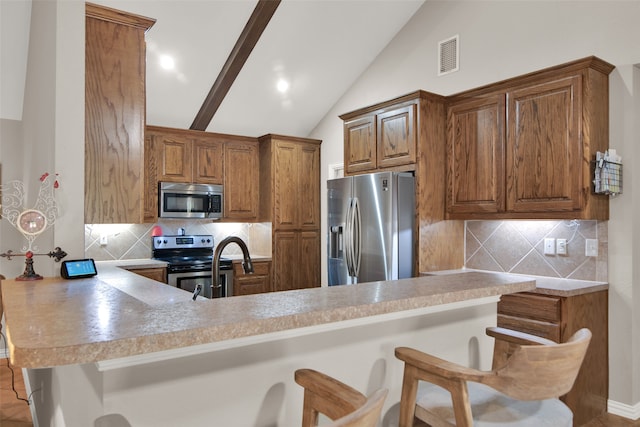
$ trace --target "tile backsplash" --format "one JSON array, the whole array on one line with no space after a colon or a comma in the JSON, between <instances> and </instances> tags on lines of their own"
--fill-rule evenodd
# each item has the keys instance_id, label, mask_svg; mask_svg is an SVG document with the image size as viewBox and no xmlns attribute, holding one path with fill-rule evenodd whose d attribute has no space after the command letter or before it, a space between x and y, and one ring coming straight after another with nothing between
<instances>
[{"instance_id":1,"label":"tile backsplash","mask_svg":"<svg viewBox=\"0 0 640 427\"><path fill-rule=\"evenodd\" d=\"M178 235L178 228L184 228L186 234L197 235L202 234L214 236L214 242L216 243L231 235L238 236L246 242L251 254L265 256L271 256L271 223L230 223L210 222L195 220L184 221L178 220L166 220L155 224L85 224L85 256L98 260L143 259L151 258L151 230L156 225L161 226L165 235ZM223 254L227 256L234 255L241 255L241 251L238 245L228 245ZM101 236L104 240L101 245Z\"/></svg>"},{"instance_id":2,"label":"tile backsplash","mask_svg":"<svg viewBox=\"0 0 640 427\"><path fill-rule=\"evenodd\" d=\"M465 268L584 280L607 281L607 222L586 220L560 221L533 220L521 221L512 220L496 221L473 220L465 222ZM212 234L216 243L231 235L237 235L246 242L252 255L271 256L271 223L226 223L198 221L165 220L156 224L85 224L85 255L96 260L147 259L151 257L151 231L154 225L160 225L166 235L178 235L178 229L184 227L186 234ZM544 255L544 238L567 239L567 255ZM585 239L598 239L598 257L585 257ZM236 245L228 245L223 255L241 255L241 249ZM100 237L106 238L106 244L101 244Z\"/></svg>"},{"instance_id":3,"label":"tile backsplash","mask_svg":"<svg viewBox=\"0 0 640 427\"><path fill-rule=\"evenodd\" d=\"M517 221L513 220L495 221L485 221L475 220L465 222L465 264L467 268L543 276L598 281L607 281L607 251L608 239L606 222L591 220L575 220L557 221L537 220ZM567 255L544 255L544 238L567 239ZM598 257L585 256L585 239L598 239Z\"/></svg>"}]
</instances>

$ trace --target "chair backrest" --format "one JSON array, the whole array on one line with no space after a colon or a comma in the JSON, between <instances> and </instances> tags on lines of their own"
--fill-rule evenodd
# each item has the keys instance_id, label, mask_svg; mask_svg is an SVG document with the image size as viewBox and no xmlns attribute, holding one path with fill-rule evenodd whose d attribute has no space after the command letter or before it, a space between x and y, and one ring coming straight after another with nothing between
<instances>
[{"instance_id":1,"label":"chair backrest","mask_svg":"<svg viewBox=\"0 0 640 427\"><path fill-rule=\"evenodd\" d=\"M591 332L585 328L578 330L566 343L543 345L523 345L518 347L509 358L505 365L495 370L496 375L484 378L482 382L516 399L523 400L540 400L560 396L567 393L572 387L581 365L591 338Z\"/></svg>"},{"instance_id":2,"label":"chair backrest","mask_svg":"<svg viewBox=\"0 0 640 427\"><path fill-rule=\"evenodd\" d=\"M309 369L300 369L295 372L295 381L304 388L304 397L302 423L302 427L314 427L318 425L319 414L324 414L333 421L327 426L336 427L375 427L379 420L388 391L387 389L379 389L368 398L363 394L349 386L323 373Z\"/></svg>"}]
</instances>

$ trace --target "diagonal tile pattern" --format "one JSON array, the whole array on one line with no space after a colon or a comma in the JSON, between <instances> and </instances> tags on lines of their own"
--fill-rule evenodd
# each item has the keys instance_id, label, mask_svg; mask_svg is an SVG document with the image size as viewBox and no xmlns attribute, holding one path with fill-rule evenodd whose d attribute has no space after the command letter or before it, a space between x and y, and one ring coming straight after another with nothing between
<instances>
[{"instance_id":1,"label":"diagonal tile pattern","mask_svg":"<svg viewBox=\"0 0 640 427\"><path fill-rule=\"evenodd\" d=\"M600 280L608 274L598 269L606 269L606 257L608 237L606 223L600 224L596 221L556 221L540 220L518 221L475 221L466 221L465 246L465 264L467 268L584 280ZM567 255L544 255L544 238L567 239ZM586 257L584 251L586 239L599 239L599 257Z\"/></svg>"},{"instance_id":2,"label":"diagonal tile pattern","mask_svg":"<svg viewBox=\"0 0 640 427\"><path fill-rule=\"evenodd\" d=\"M151 241L151 234L154 224L85 224L85 256L96 260L147 259L151 257L152 250ZM186 221L178 220L163 220L160 224L165 235L177 235L180 228L184 228L186 234L201 235L199 234L213 235L216 243L231 235L235 235L243 239L248 244L251 253L266 255L271 254L271 223L221 223L193 220ZM241 249L235 245L229 245L224 252L224 256L241 255ZM100 241L101 236L107 236L107 245L101 245Z\"/></svg>"}]
</instances>

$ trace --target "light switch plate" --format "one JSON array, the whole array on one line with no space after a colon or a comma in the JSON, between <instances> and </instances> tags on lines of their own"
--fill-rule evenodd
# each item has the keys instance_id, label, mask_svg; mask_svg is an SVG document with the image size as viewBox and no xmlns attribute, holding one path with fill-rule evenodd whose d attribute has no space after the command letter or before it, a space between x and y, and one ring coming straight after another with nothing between
<instances>
[{"instance_id":1,"label":"light switch plate","mask_svg":"<svg viewBox=\"0 0 640 427\"><path fill-rule=\"evenodd\" d=\"M585 256L596 257L598 256L598 240L596 239L586 239L585 242Z\"/></svg>"},{"instance_id":2,"label":"light switch plate","mask_svg":"<svg viewBox=\"0 0 640 427\"><path fill-rule=\"evenodd\" d=\"M556 251L555 239L553 238L545 238L544 241L544 254L547 255L555 255Z\"/></svg>"},{"instance_id":3,"label":"light switch plate","mask_svg":"<svg viewBox=\"0 0 640 427\"><path fill-rule=\"evenodd\" d=\"M566 239L558 238L556 241L556 253L559 255L566 255L567 253L567 241Z\"/></svg>"}]
</instances>

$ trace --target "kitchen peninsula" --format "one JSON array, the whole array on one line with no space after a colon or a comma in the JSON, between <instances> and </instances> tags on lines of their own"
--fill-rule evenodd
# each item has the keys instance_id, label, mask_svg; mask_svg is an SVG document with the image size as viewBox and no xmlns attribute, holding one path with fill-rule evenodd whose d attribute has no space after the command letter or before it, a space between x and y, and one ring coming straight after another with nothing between
<instances>
[{"instance_id":1,"label":"kitchen peninsula","mask_svg":"<svg viewBox=\"0 0 640 427\"><path fill-rule=\"evenodd\" d=\"M299 422L302 394L293 381L293 371L302 366L325 371L363 390L384 385L391 391L384 413L390 413L399 399L402 366L393 358L393 349L399 345L414 346L466 364L489 368L492 342L484 336L484 328L496 323L496 305L500 295L535 289L535 280L526 277L478 272L406 279L393 282L375 282L349 286L314 288L213 300L192 301L189 293L163 285L114 266L104 266L95 278L68 281L55 277L33 282L3 281L2 288L11 361L17 366L27 368L39 424L57 426L92 425L95 419L108 413L120 413L133 425L293 425Z\"/></svg>"}]
</instances>

